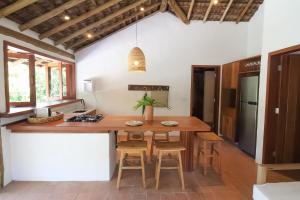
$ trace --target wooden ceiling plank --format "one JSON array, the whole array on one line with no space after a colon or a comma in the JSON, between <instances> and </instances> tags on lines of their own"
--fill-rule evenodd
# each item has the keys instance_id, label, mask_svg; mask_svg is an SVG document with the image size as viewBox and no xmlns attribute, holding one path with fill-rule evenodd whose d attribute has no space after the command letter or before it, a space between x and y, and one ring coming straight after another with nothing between
<instances>
[{"instance_id":1,"label":"wooden ceiling plank","mask_svg":"<svg viewBox=\"0 0 300 200\"><path fill-rule=\"evenodd\" d=\"M25 42L33 45L37 47L53 53L54 53L70 58L74 59L75 57L74 55L66 51L60 49L56 47L42 41L33 38L16 31L12 30L0 25L0 34L6 35L7 36L12 37Z\"/></svg>"},{"instance_id":2,"label":"wooden ceiling plank","mask_svg":"<svg viewBox=\"0 0 300 200\"><path fill-rule=\"evenodd\" d=\"M220 22L223 22L232 4L234 0L230 0L230 1L227 5L225 10L220 20Z\"/></svg>"},{"instance_id":3,"label":"wooden ceiling plank","mask_svg":"<svg viewBox=\"0 0 300 200\"><path fill-rule=\"evenodd\" d=\"M100 5L94 9L87 12L83 14L76 18L70 20L62 24L57 26L54 28L39 35L39 39L43 39L61 31L67 28L84 20L94 15L99 13L108 8L120 2L122 0L111 0L107 2L101 5Z\"/></svg>"},{"instance_id":4,"label":"wooden ceiling plank","mask_svg":"<svg viewBox=\"0 0 300 200\"><path fill-rule=\"evenodd\" d=\"M239 16L236 21L236 23L239 23L242 19L250 7L254 1L255 0L249 0L246 6L243 10L241 14Z\"/></svg>"},{"instance_id":5,"label":"wooden ceiling plank","mask_svg":"<svg viewBox=\"0 0 300 200\"><path fill-rule=\"evenodd\" d=\"M195 0L191 0L191 1L188 13L187 18L189 21L194 7Z\"/></svg>"},{"instance_id":6,"label":"wooden ceiling plank","mask_svg":"<svg viewBox=\"0 0 300 200\"><path fill-rule=\"evenodd\" d=\"M134 19L139 16L141 16L145 13L152 10L160 5L160 3L156 3L152 5L146 8L145 8L144 12L142 12L129 16L122 20L110 26L104 28L97 32L94 32L93 35L95 37L99 36L115 28L116 28L126 22L130 20ZM68 48L72 48L77 47L82 44L88 41L89 41L89 39L85 37L66 47Z\"/></svg>"},{"instance_id":7,"label":"wooden ceiling plank","mask_svg":"<svg viewBox=\"0 0 300 200\"><path fill-rule=\"evenodd\" d=\"M213 0L211 0L207 10L204 17L203 22L206 22L208 18L210 12L213 6Z\"/></svg>"},{"instance_id":8,"label":"wooden ceiling plank","mask_svg":"<svg viewBox=\"0 0 300 200\"><path fill-rule=\"evenodd\" d=\"M182 20L185 24L189 24L189 20L187 18L185 14L179 6L175 0L168 0L168 4L174 12L176 16Z\"/></svg>"},{"instance_id":9,"label":"wooden ceiling plank","mask_svg":"<svg viewBox=\"0 0 300 200\"><path fill-rule=\"evenodd\" d=\"M16 2L9 5L1 9L0 10L0 18L7 16L25 7L38 1L39 0L20 0L16 1Z\"/></svg>"},{"instance_id":10,"label":"wooden ceiling plank","mask_svg":"<svg viewBox=\"0 0 300 200\"><path fill-rule=\"evenodd\" d=\"M41 23L62 13L66 10L79 4L85 1L86 0L71 0L67 2L48 12L33 19L21 25L19 25L19 29L22 31L29 29Z\"/></svg>"},{"instance_id":11,"label":"wooden ceiling plank","mask_svg":"<svg viewBox=\"0 0 300 200\"><path fill-rule=\"evenodd\" d=\"M168 4L168 0L162 0L160 8L160 12L165 12L167 9Z\"/></svg>"},{"instance_id":12,"label":"wooden ceiling plank","mask_svg":"<svg viewBox=\"0 0 300 200\"><path fill-rule=\"evenodd\" d=\"M91 0L91 1L94 6L97 6L97 4L96 0Z\"/></svg>"},{"instance_id":13,"label":"wooden ceiling plank","mask_svg":"<svg viewBox=\"0 0 300 200\"><path fill-rule=\"evenodd\" d=\"M140 0L123 8L114 13L107 16L77 31L76 31L70 35L67 36L55 42L55 45L62 44L78 36L88 32L89 31L113 19L118 16L123 14L123 13L127 12L132 9L138 6L147 1L148 0Z\"/></svg>"}]
</instances>

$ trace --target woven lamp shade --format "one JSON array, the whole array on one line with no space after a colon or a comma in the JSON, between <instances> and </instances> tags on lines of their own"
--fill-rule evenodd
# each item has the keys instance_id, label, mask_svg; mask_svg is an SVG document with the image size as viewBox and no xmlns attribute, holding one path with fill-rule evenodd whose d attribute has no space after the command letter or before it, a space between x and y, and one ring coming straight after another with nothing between
<instances>
[{"instance_id":1,"label":"woven lamp shade","mask_svg":"<svg viewBox=\"0 0 300 200\"><path fill-rule=\"evenodd\" d=\"M136 47L134 47L130 52L128 58L128 71L146 71L145 61L145 57L143 52L140 48Z\"/></svg>"}]
</instances>

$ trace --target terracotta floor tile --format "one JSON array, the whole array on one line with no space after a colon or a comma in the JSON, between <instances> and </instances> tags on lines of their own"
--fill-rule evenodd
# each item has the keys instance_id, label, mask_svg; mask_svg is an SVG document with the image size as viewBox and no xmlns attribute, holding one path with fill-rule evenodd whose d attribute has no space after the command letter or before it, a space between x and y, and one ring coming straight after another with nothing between
<instances>
[{"instance_id":1,"label":"terracotta floor tile","mask_svg":"<svg viewBox=\"0 0 300 200\"><path fill-rule=\"evenodd\" d=\"M256 176L256 165L253 159L248 156L232 145L225 142L222 149L223 156L222 159L222 176L220 176L213 170L209 168L207 176L203 176L201 168L197 168L192 172L184 172L186 191L181 191L181 184L176 170L172 171L161 170L159 191L155 189L154 168L154 164L146 164L146 179L147 189L142 188L141 172L138 170L129 170L125 171L121 181L121 188L116 190L116 182L117 174L115 173L113 179L108 182L21 182L13 181L0 191L0 200L248 200L252 199L252 187L255 182ZM273 183L279 180L288 181L293 179L284 175L275 173L270 173L270 179ZM197 149L197 141L194 148Z\"/></svg>"}]
</instances>

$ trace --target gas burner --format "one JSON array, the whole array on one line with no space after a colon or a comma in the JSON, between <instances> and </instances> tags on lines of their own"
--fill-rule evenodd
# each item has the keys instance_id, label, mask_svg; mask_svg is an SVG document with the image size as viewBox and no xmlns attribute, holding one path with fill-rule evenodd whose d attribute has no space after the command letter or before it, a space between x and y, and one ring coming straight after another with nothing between
<instances>
[{"instance_id":1,"label":"gas burner","mask_svg":"<svg viewBox=\"0 0 300 200\"><path fill-rule=\"evenodd\" d=\"M65 121L70 122L97 122L103 119L103 115L99 114L100 115L89 115L83 114L81 115L75 116L70 118Z\"/></svg>"}]
</instances>

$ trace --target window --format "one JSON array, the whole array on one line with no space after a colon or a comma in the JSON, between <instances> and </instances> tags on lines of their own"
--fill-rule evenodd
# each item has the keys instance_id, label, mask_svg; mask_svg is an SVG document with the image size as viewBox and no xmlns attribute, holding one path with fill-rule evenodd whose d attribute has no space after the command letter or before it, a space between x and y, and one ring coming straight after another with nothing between
<instances>
[{"instance_id":1,"label":"window","mask_svg":"<svg viewBox=\"0 0 300 200\"><path fill-rule=\"evenodd\" d=\"M34 106L38 103L42 103L55 100L70 99L75 99L74 80L75 75L74 64L47 56L5 41L4 44L5 72L6 92L7 112L10 106Z\"/></svg>"}]
</instances>

